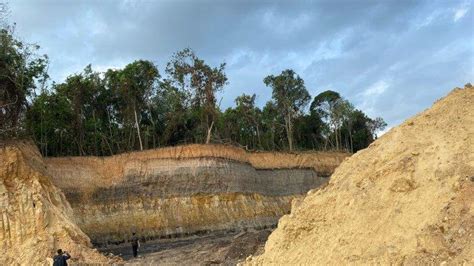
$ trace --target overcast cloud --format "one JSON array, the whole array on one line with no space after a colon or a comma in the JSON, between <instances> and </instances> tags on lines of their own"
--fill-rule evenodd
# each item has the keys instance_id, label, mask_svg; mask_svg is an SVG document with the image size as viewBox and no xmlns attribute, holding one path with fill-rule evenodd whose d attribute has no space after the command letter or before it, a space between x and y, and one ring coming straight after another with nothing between
<instances>
[{"instance_id":1,"label":"overcast cloud","mask_svg":"<svg viewBox=\"0 0 474 266\"><path fill-rule=\"evenodd\" d=\"M222 96L222 108L233 105L235 97L243 93L256 93L258 104L262 106L271 97L271 89L265 87L262 81L266 75L280 73L283 69L292 68L303 78L310 93L314 96L327 89L336 90L372 117L382 116L391 127L426 108L453 88L474 80L474 28L473 1L408 1L344 0L310 1L171 1L105 1L63 1L14 0L9 3L11 11L10 21L17 23L16 32L22 39L39 44L50 59L49 71L54 81L61 82L68 75L79 72L89 63L97 70L120 67L139 58L154 61L162 71L171 54L185 47L191 47L198 55L213 66L226 61L229 81Z\"/></svg>"}]
</instances>

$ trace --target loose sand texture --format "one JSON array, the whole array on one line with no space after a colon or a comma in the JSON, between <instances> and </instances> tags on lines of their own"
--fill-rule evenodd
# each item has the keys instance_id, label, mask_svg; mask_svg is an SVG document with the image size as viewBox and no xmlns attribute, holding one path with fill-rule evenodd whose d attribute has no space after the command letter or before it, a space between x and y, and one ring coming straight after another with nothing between
<instances>
[{"instance_id":1,"label":"loose sand texture","mask_svg":"<svg viewBox=\"0 0 474 266\"><path fill-rule=\"evenodd\" d=\"M345 160L336 170L327 186L310 191L305 199L294 207L291 213L281 218L277 228L270 236L265 246L265 252L260 256L246 259L248 264L309 265L373 264L474 264L474 88L467 84L464 89L457 88L430 108L392 129L365 149Z\"/></svg>"}]
</instances>

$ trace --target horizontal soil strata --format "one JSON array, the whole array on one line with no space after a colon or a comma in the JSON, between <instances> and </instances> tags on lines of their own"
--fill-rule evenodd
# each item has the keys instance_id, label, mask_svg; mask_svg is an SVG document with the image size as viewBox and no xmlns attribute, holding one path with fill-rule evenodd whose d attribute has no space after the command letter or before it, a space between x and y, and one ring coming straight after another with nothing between
<instances>
[{"instance_id":1,"label":"horizontal soil strata","mask_svg":"<svg viewBox=\"0 0 474 266\"><path fill-rule=\"evenodd\" d=\"M277 222L279 217L290 212L292 200L303 197L299 195L276 197L271 197L255 194L228 193L215 195L202 194L189 197L179 197L162 199L158 198L138 199L127 202L84 205L73 209L79 226L90 236L93 242L99 245L110 244L115 244L128 241L133 231L143 239L151 239L173 237L219 231L238 231L248 228L268 228L274 226Z\"/></svg>"},{"instance_id":2,"label":"horizontal soil strata","mask_svg":"<svg viewBox=\"0 0 474 266\"><path fill-rule=\"evenodd\" d=\"M190 145L177 147L137 152L102 158L88 157L47 158L47 165L55 184L63 190L74 211L75 217L81 229L89 235L94 243L101 245L128 241L132 231L136 231L139 237L149 239L195 234L201 232L207 232L241 230L247 228L264 228L274 226L279 218L290 211L292 199L300 198L309 190L327 182L327 175L348 155L343 153L303 153L299 154L257 153L250 153L238 148L219 145Z\"/></svg>"},{"instance_id":3,"label":"horizontal soil strata","mask_svg":"<svg viewBox=\"0 0 474 266\"><path fill-rule=\"evenodd\" d=\"M178 161L186 159L209 158L216 160L221 159L237 161L241 163L247 163L256 169L286 169L301 168L299 169L312 168L318 175L325 176L329 176L334 170L349 154L337 152L316 152L294 153L260 152L251 153L235 147L222 145L205 145L196 144L190 145L165 148L129 153L107 157L77 157L45 158L46 163L50 166L52 174L56 173L69 175L73 175L77 172L81 172L81 177L87 176L91 177L91 181L98 186L107 186L112 184L122 178L127 165L134 162L141 163L154 160L163 159L172 159Z\"/></svg>"}]
</instances>

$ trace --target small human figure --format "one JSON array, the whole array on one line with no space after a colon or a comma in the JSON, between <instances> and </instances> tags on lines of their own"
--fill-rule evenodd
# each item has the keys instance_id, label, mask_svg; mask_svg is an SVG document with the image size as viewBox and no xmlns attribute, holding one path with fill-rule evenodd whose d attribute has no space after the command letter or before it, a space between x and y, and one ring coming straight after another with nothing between
<instances>
[{"instance_id":1,"label":"small human figure","mask_svg":"<svg viewBox=\"0 0 474 266\"><path fill-rule=\"evenodd\" d=\"M58 249L57 251L57 255L53 258L53 266L66 266L68 265L67 260L71 258L70 254L66 251L63 252L62 249Z\"/></svg>"},{"instance_id":2,"label":"small human figure","mask_svg":"<svg viewBox=\"0 0 474 266\"><path fill-rule=\"evenodd\" d=\"M132 235L131 241L133 253L134 258L135 257L137 257L138 249L138 248L140 245L140 243L138 237L137 237L135 232L133 232Z\"/></svg>"}]
</instances>

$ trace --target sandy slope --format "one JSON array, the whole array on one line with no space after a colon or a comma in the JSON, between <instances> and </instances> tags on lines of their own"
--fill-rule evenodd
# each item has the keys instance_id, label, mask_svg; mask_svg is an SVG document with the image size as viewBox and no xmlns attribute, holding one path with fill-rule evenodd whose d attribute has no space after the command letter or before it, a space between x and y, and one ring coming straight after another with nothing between
<instances>
[{"instance_id":1,"label":"sandy slope","mask_svg":"<svg viewBox=\"0 0 474 266\"><path fill-rule=\"evenodd\" d=\"M438 101L430 108L391 130L366 149L345 160L336 170L327 186L321 189L310 191L304 201L289 214L280 219L278 227L270 236L263 255L247 260L251 264L279 264L283 265L302 264L323 265L380 263L384 264L393 263L417 264L422 263L461 263L474 264L474 88L467 86L463 89L455 89L446 97Z\"/></svg>"}]
</instances>

